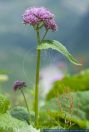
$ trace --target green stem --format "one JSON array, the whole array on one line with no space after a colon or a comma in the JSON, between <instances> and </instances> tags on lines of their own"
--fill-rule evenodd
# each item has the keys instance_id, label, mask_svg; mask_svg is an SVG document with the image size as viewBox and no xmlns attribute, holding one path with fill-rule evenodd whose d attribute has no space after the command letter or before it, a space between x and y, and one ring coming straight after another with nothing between
<instances>
[{"instance_id":1,"label":"green stem","mask_svg":"<svg viewBox=\"0 0 89 132\"><path fill-rule=\"evenodd\" d=\"M36 78L35 91L35 126L38 127L38 113L39 115L38 110L38 105L39 99L38 101L39 95L39 79L40 65L40 57L41 51L37 49L37 57L36 70ZM40 37L39 30L37 30L37 43L39 46L40 42Z\"/></svg>"},{"instance_id":2,"label":"green stem","mask_svg":"<svg viewBox=\"0 0 89 132\"><path fill-rule=\"evenodd\" d=\"M28 113L30 113L27 101L24 93L23 89L21 89L21 92L24 98L25 103L27 108ZM31 116L30 119L28 122L29 126L31 122Z\"/></svg>"},{"instance_id":3,"label":"green stem","mask_svg":"<svg viewBox=\"0 0 89 132\"><path fill-rule=\"evenodd\" d=\"M24 93L22 89L21 88L21 92L24 98L25 103L27 108L28 113L30 113L29 109L26 98Z\"/></svg>"},{"instance_id":4,"label":"green stem","mask_svg":"<svg viewBox=\"0 0 89 132\"><path fill-rule=\"evenodd\" d=\"M24 98L25 103L27 108L28 113L30 113L27 101L24 93L23 89L21 89L21 92ZM28 122L29 126L31 122L31 116L30 119Z\"/></svg>"}]
</instances>

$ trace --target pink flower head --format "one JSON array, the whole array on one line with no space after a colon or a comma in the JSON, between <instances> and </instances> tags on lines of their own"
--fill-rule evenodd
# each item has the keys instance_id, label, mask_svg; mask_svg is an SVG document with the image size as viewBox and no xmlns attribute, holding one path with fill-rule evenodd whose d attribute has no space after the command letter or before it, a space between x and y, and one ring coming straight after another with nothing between
<instances>
[{"instance_id":1,"label":"pink flower head","mask_svg":"<svg viewBox=\"0 0 89 132\"><path fill-rule=\"evenodd\" d=\"M47 29L51 29L52 31L56 31L57 27L56 23L54 19L54 13L53 15L50 11L43 7L37 8L34 7L26 10L25 11L23 15L23 20L25 24L29 24L33 26L38 25L39 26L42 22L43 24L43 26Z\"/></svg>"},{"instance_id":2,"label":"pink flower head","mask_svg":"<svg viewBox=\"0 0 89 132\"><path fill-rule=\"evenodd\" d=\"M16 80L13 87L14 91L15 91L19 89L23 89L22 88L26 87L26 83L22 81L17 80L17 82Z\"/></svg>"}]
</instances>

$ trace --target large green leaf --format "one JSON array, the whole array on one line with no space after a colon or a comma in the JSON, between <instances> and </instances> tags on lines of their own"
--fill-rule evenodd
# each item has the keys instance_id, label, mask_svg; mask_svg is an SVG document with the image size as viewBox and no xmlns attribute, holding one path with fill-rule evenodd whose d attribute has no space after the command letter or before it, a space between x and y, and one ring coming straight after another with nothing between
<instances>
[{"instance_id":1,"label":"large green leaf","mask_svg":"<svg viewBox=\"0 0 89 132\"><path fill-rule=\"evenodd\" d=\"M15 106L17 107L12 108L10 111L11 116L22 121L25 121L29 124L33 122L34 122L35 118L35 113L32 111L31 110L29 114L27 110L25 107L19 106ZM31 121L31 122L30 123L30 121Z\"/></svg>"},{"instance_id":2,"label":"large green leaf","mask_svg":"<svg viewBox=\"0 0 89 132\"><path fill-rule=\"evenodd\" d=\"M12 116L13 117L23 121L25 121L29 124L30 117L30 113L27 112L27 108L26 110L25 108L20 106L18 106L14 107L13 109L11 109L10 113Z\"/></svg>"},{"instance_id":3,"label":"large green leaf","mask_svg":"<svg viewBox=\"0 0 89 132\"><path fill-rule=\"evenodd\" d=\"M87 69L82 71L78 74L77 74L70 76L72 75L64 77L62 80L59 80L54 83L51 89L46 96L46 100L49 100L57 96L58 95L62 95L60 94L66 93L67 90L71 92L72 91L73 92L80 91L84 91L89 90L89 80L88 82L89 78L89 69Z\"/></svg>"},{"instance_id":4,"label":"large green leaf","mask_svg":"<svg viewBox=\"0 0 89 132\"><path fill-rule=\"evenodd\" d=\"M20 128L28 126L26 122L21 121L14 118L8 113L3 113L5 114L0 114L0 132L13 132L13 129L16 128Z\"/></svg>"},{"instance_id":5,"label":"large green leaf","mask_svg":"<svg viewBox=\"0 0 89 132\"><path fill-rule=\"evenodd\" d=\"M56 121L58 118L59 120L63 125L65 122L63 122L63 118L65 121L65 116L66 114L66 118L67 120L71 120L71 122L75 124L73 127L73 128L75 127L76 128L89 129L89 91L84 91L82 92L75 92L67 94L64 94L63 96L63 94L58 97L56 97L54 98L49 101L48 100L46 104L43 108L43 110L47 111L50 110L50 113L48 114L52 114L50 116L52 119L52 115Z\"/></svg>"},{"instance_id":6,"label":"large green leaf","mask_svg":"<svg viewBox=\"0 0 89 132\"><path fill-rule=\"evenodd\" d=\"M62 46L64 45L59 42L55 40L44 40L38 47L38 49L42 50L45 49L49 49L50 48L57 51L61 53L65 56L66 56L69 61L76 65L82 65L80 64L79 64L77 60L69 53L65 46Z\"/></svg>"}]
</instances>

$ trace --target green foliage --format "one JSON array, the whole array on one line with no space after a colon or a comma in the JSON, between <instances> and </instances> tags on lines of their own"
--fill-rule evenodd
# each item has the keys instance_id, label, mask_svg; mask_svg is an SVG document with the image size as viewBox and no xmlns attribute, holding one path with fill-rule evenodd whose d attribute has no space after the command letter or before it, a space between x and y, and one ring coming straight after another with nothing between
<instances>
[{"instance_id":1,"label":"green foliage","mask_svg":"<svg viewBox=\"0 0 89 132\"><path fill-rule=\"evenodd\" d=\"M89 121L87 120L83 120L74 118L69 116L69 114L67 115L66 113L66 120L65 118L65 114L61 112L50 112L49 115L51 122L49 122L53 124L51 125L59 126L59 123L61 127L65 129L89 129Z\"/></svg>"},{"instance_id":2,"label":"green foliage","mask_svg":"<svg viewBox=\"0 0 89 132\"><path fill-rule=\"evenodd\" d=\"M2 95L0 95L0 113L4 113L8 110L10 106L10 102L7 97L6 97Z\"/></svg>"},{"instance_id":3,"label":"green foliage","mask_svg":"<svg viewBox=\"0 0 89 132\"><path fill-rule=\"evenodd\" d=\"M69 128L78 129L89 129L89 91L82 91L84 92L80 91L82 92L76 92L64 94L60 95L60 97L54 98L50 100L45 104L47 105L43 107L43 111L44 109L46 113L48 110L48 115L50 116L50 120L54 120L54 125L57 120L59 124L63 127L68 128L65 124L65 120L69 122L71 122L71 124L74 124Z\"/></svg>"},{"instance_id":4,"label":"green foliage","mask_svg":"<svg viewBox=\"0 0 89 132\"><path fill-rule=\"evenodd\" d=\"M10 111L11 116L22 121L26 121L28 124L32 123L30 124L34 124L35 116L34 112L32 111L31 110L29 114L27 110L25 107L17 106L12 109Z\"/></svg>"},{"instance_id":5,"label":"green foliage","mask_svg":"<svg viewBox=\"0 0 89 132\"><path fill-rule=\"evenodd\" d=\"M19 129L17 128L14 129L14 132L40 132L40 130L38 129L33 128L33 126L31 125L27 127L25 127L20 129L19 127Z\"/></svg>"},{"instance_id":6,"label":"green foliage","mask_svg":"<svg viewBox=\"0 0 89 132\"><path fill-rule=\"evenodd\" d=\"M45 40L42 42L43 43L39 45L38 48L39 49L43 50L44 49L49 49L50 48L57 51L61 53L65 56L66 56L68 60L74 64L79 65L80 65L77 61L68 51L64 46L62 46L64 45L59 42L55 40Z\"/></svg>"},{"instance_id":7,"label":"green foliage","mask_svg":"<svg viewBox=\"0 0 89 132\"><path fill-rule=\"evenodd\" d=\"M27 110L26 109L26 108L18 106L14 108L10 111L10 113L13 117L23 121L27 121L25 122L29 123L30 116L30 112L29 114Z\"/></svg>"},{"instance_id":8,"label":"green foliage","mask_svg":"<svg viewBox=\"0 0 89 132\"><path fill-rule=\"evenodd\" d=\"M14 127L15 128L19 128L27 126L27 124L23 122L12 117L9 113L4 113L6 114L0 114L0 132L13 132Z\"/></svg>"},{"instance_id":9,"label":"green foliage","mask_svg":"<svg viewBox=\"0 0 89 132\"><path fill-rule=\"evenodd\" d=\"M88 69L84 71L83 71L79 74L71 76L66 76L64 79L56 81L53 86L52 88L47 95L46 99L49 100L52 98L56 97L61 94L65 93L67 90L68 89L71 91L69 92L74 91L72 92L81 91L89 90L89 69Z\"/></svg>"},{"instance_id":10,"label":"green foliage","mask_svg":"<svg viewBox=\"0 0 89 132\"><path fill-rule=\"evenodd\" d=\"M42 108L39 114L40 115L39 117L39 121L38 125L39 123L39 128L43 129L48 128L57 129L55 128L59 129L63 129L63 128L60 124L60 123L55 122L57 121L52 120L52 118L49 118L48 112L44 107L42 111Z\"/></svg>"}]
</instances>

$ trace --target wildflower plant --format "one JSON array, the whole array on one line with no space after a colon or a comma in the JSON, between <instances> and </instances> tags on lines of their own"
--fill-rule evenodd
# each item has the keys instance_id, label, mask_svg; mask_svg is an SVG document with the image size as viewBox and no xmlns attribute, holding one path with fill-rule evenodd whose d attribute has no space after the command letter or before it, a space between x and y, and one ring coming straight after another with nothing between
<instances>
[{"instance_id":1,"label":"wildflower plant","mask_svg":"<svg viewBox=\"0 0 89 132\"><path fill-rule=\"evenodd\" d=\"M57 30L57 25L56 23L54 14L52 13L47 9L43 7L37 7L39 8L33 7L32 8L28 8L27 11L26 9L23 15L23 23L26 25L31 25L34 29L36 33L37 39L37 57L36 70L36 74L35 91L35 125L37 128L38 124L38 116L39 114L38 107L39 87L39 78L40 64L41 50L45 50L50 48L57 51L61 53L65 56L66 56L69 61L77 65L80 65L76 60L61 43L55 40L46 40L45 38L47 34L50 30L54 32ZM45 35L41 36L41 31L44 27L44 34Z\"/></svg>"},{"instance_id":2,"label":"wildflower plant","mask_svg":"<svg viewBox=\"0 0 89 132\"><path fill-rule=\"evenodd\" d=\"M23 96L27 109L27 110L29 114L29 109L27 101L24 93L23 88L27 87L26 83L22 81L18 80L14 83L13 89L15 90L13 91L21 90L21 92Z\"/></svg>"}]
</instances>

